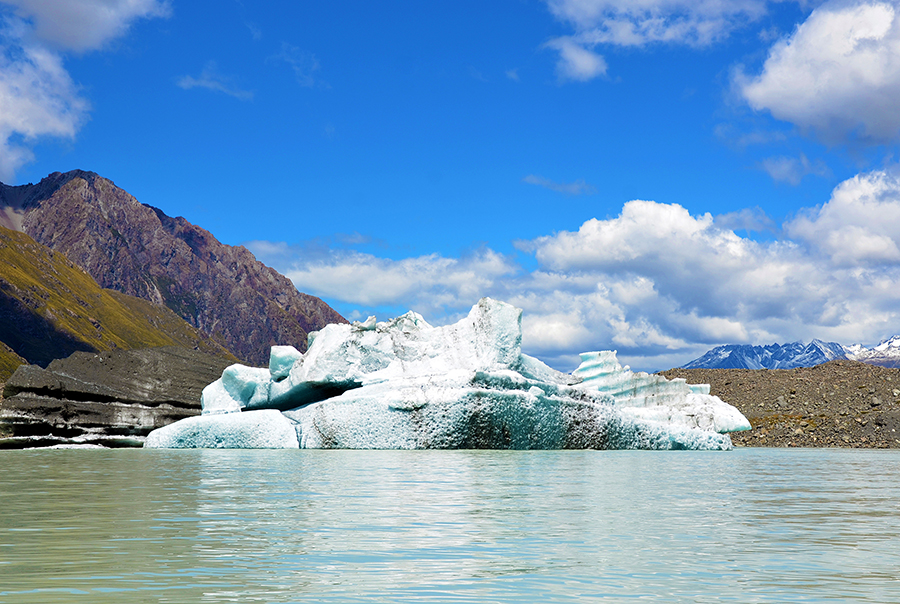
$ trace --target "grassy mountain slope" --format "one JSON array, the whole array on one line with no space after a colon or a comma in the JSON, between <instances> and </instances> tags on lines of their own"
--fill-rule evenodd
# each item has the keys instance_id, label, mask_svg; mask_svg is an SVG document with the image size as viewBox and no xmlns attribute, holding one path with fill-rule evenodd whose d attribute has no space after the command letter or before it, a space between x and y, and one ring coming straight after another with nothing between
<instances>
[{"instance_id":1,"label":"grassy mountain slope","mask_svg":"<svg viewBox=\"0 0 900 604\"><path fill-rule=\"evenodd\" d=\"M0 184L0 207L7 207L13 216L7 222L38 242L65 255L103 286L168 307L189 323L222 344L242 360L260 366L267 364L270 346L287 343L305 351L308 334L330 323L347 321L319 298L298 292L290 280L258 261L247 248L220 243L212 234L180 217L168 217L163 211L141 203L111 181L88 171L53 173L37 184L12 187Z\"/></svg>"},{"instance_id":2,"label":"grassy mountain slope","mask_svg":"<svg viewBox=\"0 0 900 604\"><path fill-rule=\"evenodd\" d=\"M19 365L25 363L26 361L14 351L1 341L0 344L0 382L6 380L15 370Z\"/></svg>"},{"instance_id":3,"label":"grassy mountain slope","mask_svg":"<svg viewBox=\"0 0 900 604\"><path fill-rule=\"evenodd\" d=\"M119 348L125 349L173 345L199 349L216 355L232 357L230 353L165 307L114 291L101 288L90 276L60 253L53 251L31 239L28 235L0 227L0 340L16 354L30 363L46 366L52 359L65 357L77 350L94 352ZM6 363L0 366L0 381L8 376L4 371Z\"/></svg>"}]
</instances>

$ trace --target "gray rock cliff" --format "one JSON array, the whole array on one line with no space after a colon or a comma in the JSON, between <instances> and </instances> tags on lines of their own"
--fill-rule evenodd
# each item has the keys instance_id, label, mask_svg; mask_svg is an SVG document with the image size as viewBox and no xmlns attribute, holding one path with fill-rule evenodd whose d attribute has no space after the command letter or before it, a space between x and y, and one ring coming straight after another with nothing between
<instances>
[{"instance_id":1,"label":"gray rock cliff","mask_svg":"<svg viewBox=\"0 0 900 604\"><path fill-rule=\"evenodd\" d=\"M99 353L76 352L67 358L52 361L45 370L35 365L21 365L6 383L0 403L0 448L17 448L72 444L94 444L108 446L141 446L144 436L154 429L200 413L200 397L203 387L218 378L231 361L198 351L175 347L161 347L139 350L116 350Z\"/></svg>"}]
</instances>

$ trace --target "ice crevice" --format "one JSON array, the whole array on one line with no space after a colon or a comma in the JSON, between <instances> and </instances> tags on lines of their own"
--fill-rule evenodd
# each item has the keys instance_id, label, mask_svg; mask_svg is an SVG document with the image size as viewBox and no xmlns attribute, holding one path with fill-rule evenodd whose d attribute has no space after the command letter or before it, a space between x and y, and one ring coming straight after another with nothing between
<instances>
[{"instance_id":1,"label":"ice crevice","mask_svg":"<svg viewBox=\"0 0 900 604\"><path fill-rule=\"evenodd\" d=\"M478 448L525 449L731 449L730 432L750 429L750 423L734 408L709 393L709 386L693 386L680 379L671 380L621 367L612 351L582 353L580 367L570 374L560 372L521 352L521 309L485 297L457 324L434 328L414 311L388 321L378 323L374 317L349 325L332 324L310 335L305 355L290 346L272 346L268 369L233 365L202 391L202 416L185 419L150 433L144 446L164 448L342 448L367 449Z\"/></svg>"}]
</instances>

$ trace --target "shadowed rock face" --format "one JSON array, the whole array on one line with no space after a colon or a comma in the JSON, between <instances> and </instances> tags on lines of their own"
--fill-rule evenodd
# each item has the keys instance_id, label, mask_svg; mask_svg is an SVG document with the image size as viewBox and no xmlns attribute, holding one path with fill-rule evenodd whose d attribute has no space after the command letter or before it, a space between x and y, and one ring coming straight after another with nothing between
<instances>
[{"instance_id":1,"label":"shadowed rock face","mask_svg":"<svg viewBox=\"0 0 900 604\"><path fill-rule=\"evenodd\" d=\"M289 343L303 352L308 334L330 323L346 323L344 318L318 298L298 292L288 279L258 261L245 247L221 244L213 235L179 217L173 219L160 210L141 203L108 180L90 172L53 173L38 184L13 187L0 184L0 207L6 208L14 219L7 222L55 251L62 252L103 286L166 306L249 364L266 365L269 346Z\"/></svg>"},{"instance_id":2,"label":"shadowed rock face","mask_svg":"<svg viewBox=\"0 0 900 604\"><path fill-rule=\"evenodd\" d=\"M141 446L144 436L154 429L200 413L200 398L203 387L218 377L231 361L197 351L175 347L162 347L140 350L117 350L94 354L79 351L67 358L52 361L46 370L34 365L21 365L5 385L0 403L0 448L32 447L59 444L100 444L108 446Z\"/></svg>"}]
</instances>

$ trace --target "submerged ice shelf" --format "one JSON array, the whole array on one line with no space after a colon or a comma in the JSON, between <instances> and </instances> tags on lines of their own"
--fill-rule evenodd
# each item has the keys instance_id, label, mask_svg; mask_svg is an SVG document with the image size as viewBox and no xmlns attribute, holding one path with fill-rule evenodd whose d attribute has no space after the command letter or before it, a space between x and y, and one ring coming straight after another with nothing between
<instances>
[{"instance_id":1,"label":"submerged ice shelf","mask_svg":"<svg viewBox=\"0 0 900 604\"><path fill-rule=\"evenodd\" d=\"M521 352L521 309L485 297L457 324L434 328L414 311L387 322L376 322L374 317L348 325L333 324L311 334L305 355L290 346L273 346L268 369L233 365L202 392L202 414L153 431L146 440L145 447L168 448L336 448L411 449L434 448L573 449L731 449L730 432L750 429L750 424L736 409L708 393L710 388L621 368L612 351L583 353L581 366L571 374L562 373Z\"/></svg>"}]
</instances>

